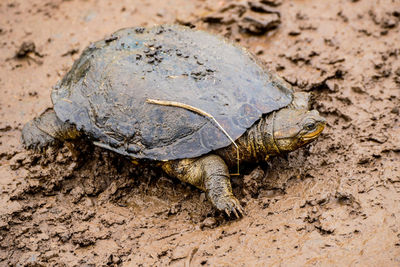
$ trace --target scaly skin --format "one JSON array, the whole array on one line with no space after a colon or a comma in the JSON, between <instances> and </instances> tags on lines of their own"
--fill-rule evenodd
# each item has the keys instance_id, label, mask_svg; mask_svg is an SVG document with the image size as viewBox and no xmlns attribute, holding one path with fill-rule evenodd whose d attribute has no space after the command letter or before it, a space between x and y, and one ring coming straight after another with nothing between
<instances>
[{"instance_id":1,"label":"scaly skin","mask_svg":"<svg viewBox=\"0 0 400 267\"><path fill-rule=\"evenodd\" d=\"M237 217L244 212L238 200L233 195L230 180L229 170L223 159L219 156L212 154L208 154L198 158L169 161L162 164L163 170L169 175L191 184L206 192L209 199L217 209L225 211L229 216L232 211Z\"/></svg>"},{"instance_id":2,"label":"scaly skin","mask_svg":"<svg viewBox=\"0 0 400 267\"><path fill-rule=\"evenodd\" d=\"M325 120L315 111L309 111L303 107L297 107L295 105L279 111L261 119L258 123L254 125L243 135L236 142L240 151L240 162L258 162L269 159L269 157L294 150L309 143L317 138L324 128ZM237 163L236 152L236 148L233 144L227 147L218 150L213 154L209 154L193 159L187 159L170 161L161 163L163 169L166 173L183 181L191 184L206 192L208 197L214 206L218 209L224 211L229 215L232 213L238 217L244 212L238 200L233 195L230 182L229 167L233 169ZM314 127L309 127L312 120Z\"/></svg>"}]
</instances>

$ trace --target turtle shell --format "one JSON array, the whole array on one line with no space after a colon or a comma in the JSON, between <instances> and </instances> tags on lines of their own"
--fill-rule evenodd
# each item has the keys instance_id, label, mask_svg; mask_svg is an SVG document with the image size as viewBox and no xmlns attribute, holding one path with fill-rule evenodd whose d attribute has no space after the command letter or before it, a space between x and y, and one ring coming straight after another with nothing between
<instances>
[{"instance_id":1,"label":"turtle shell","mask_svg":"<svg viewBox=\"0 0 400 267\"><path fill-rule=\"evenodd\" d=\"M128 28L120 30L103 40L97 42L86 48L67 74L53 89L52 98L56 114L62 121L71 123L88 136L95 144L135 158L144 158L156 160L168 160L196 157L231 144L229 139L212 119L184 108L146 103L147 99L179 102L196 108L211 114L234 140L240 136L265 114L286 106L291 102L293 93L289 87L278 81L246 50L212 34L180 26L156 26L151 28Z\"/></svg>"}]
</instances>

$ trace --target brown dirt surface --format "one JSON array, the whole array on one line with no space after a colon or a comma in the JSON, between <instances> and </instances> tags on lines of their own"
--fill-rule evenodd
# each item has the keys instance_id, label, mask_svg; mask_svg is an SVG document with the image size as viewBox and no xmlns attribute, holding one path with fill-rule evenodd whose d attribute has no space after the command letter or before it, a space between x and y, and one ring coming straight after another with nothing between
<instances>
[{"instance_id":1,"label":"brown dirt surface","mask_svg":"<svg viewBox=\"0 0 400 267\"><path fill-rule=\"evenodd\" d=\"M111 0L4 0L0 4L0 266L298 266L400 266L400 4L398 0L335 0L331 1L309 0L250 0L246 1L176 0L161 1ZM168 177L160 171L149 166L131 164L128 160L109 152L82 143L77 151L63 147L49 149L43 155L24 150L19 139L23 124L51 105L49 95L52 87L66 72L85 47L122 27L154 25L162 23L178 23L195 26L224 36L248 48L298 90L312 92L314 96L313 106L327 118L328 124L318 141L283 158L277 157L262 166L250 166L244 175L232 178L234 192L245 206L247 215L240 220L232 220L214 210L201 191Z\"/></svg>"}]
</instances>

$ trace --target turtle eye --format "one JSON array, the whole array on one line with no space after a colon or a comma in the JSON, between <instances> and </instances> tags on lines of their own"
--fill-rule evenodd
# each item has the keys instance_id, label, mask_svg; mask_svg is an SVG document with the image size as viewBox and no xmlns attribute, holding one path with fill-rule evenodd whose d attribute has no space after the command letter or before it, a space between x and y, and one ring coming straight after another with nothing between
<instances>
[{"instance_id":1,"label":"turtle eye","mask_svg":"<svg viewBox=\"0 0 400 267\"><path fill-rule=\"evenodd\" d=\"M307 122L304 127L306 130L311 131L315 129L316 128L316 124L313 122Z\"/></svg>"}]
</instances>

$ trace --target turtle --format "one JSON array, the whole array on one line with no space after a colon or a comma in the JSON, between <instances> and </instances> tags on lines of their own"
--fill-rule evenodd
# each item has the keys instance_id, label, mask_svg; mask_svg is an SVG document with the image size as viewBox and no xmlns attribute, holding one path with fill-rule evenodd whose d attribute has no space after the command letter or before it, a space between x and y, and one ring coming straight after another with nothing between
<instances>
[{"instance_id":1,"label":"turtle","mask_svg":"<svg viewBox=\"0 0 400 267\"><path fill-rule=\"evenodd\" d=\"M53 87L51 95L53 106L26 124L22 130L22 142L27 149L42 150L56 143L69 142L84 137L95 145L110 150L139 162L153 162L169 175L203 190L216 209L239 218L244 215L244 209L232 192L230 180L231 173L238 173L239 164L264 162L271 156L285 154L309 143L319 137L327 121L315 110L310 110L310 94L305 92L295 92L291 85L269 70L264 63L244 48L221 37L204 31L178 25L156 25L158 26L124 28L88 46L74 63L68 73Z\"/></svg>"}]
</instances>

